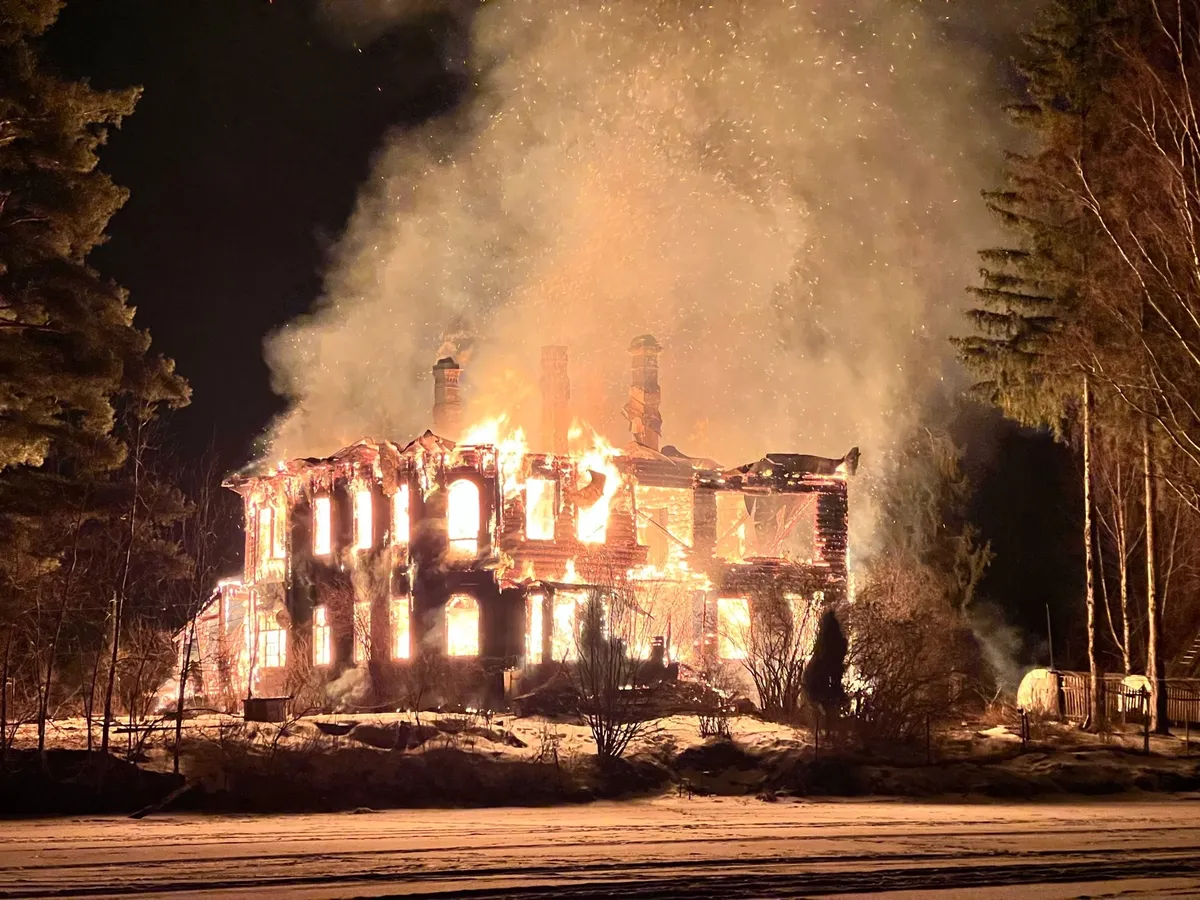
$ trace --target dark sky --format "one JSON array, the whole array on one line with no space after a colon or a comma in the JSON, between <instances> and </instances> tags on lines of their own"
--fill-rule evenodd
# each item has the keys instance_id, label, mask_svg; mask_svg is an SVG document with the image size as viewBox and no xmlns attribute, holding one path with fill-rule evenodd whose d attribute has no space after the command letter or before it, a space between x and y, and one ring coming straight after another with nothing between
<instances>
[{"instance_id":1,"label":"dark sky","mask_svg":"<svg viewBox=\"0 0 1200 900\"><path fill-rule=\"evenodd\" d=\"M140 326L150 329L157 350L174 358L194 388L194 403L174 421L184 452L191 455L214 440L226 465L234 467L248 460L251 443L281 406L271 391L261 343L267 332L309 309L318 295L325 251L342 228L385 130L412 125L453 105L464 87L442 64L451 21L434 16L397 28L363 49L337 39L322 25L308 0L205 0L185 3L156 0L71 0L46 40L47 57L68 75L90 78L96 87L144 86L143 100L102 154L102 167L132 192L127 206L110 222L110 243L96 251L91 262L130 290Z\"/></svg>"}]
</instances>

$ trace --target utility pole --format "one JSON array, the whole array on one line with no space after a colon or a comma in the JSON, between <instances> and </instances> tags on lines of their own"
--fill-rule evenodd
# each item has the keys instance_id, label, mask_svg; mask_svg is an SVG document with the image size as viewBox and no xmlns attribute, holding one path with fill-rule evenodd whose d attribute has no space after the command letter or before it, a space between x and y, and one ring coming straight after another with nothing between
<instances>
[{"instance_id":1,"label":"utility pole","mask_svg":"<svg viewBox=\"0 0 1200 900\"><path fill-rule=\"evenodd\" d=\"M1049 604L1045 604L1047 627L1047 632L1049 647L1050 665L1049 667L1052 672L1055 668L1053 646L1053 639Z\"/></svg>"}]
</instances>

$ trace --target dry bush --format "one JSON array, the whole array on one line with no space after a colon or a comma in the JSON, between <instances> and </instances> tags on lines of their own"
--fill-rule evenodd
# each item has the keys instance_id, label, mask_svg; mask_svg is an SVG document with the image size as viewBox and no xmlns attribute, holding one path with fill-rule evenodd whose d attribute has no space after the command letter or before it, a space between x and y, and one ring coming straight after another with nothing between
<instances>
[{"instance_id":1,"label":"dry bush","mask_svg":"<svg viewBox=\"0 0 1200 900\"><path fill-rule=\"evenodd\" d=\"M117 664L117 690L119 701L131 724L144 719L151 712L161 686L169 681L175 673L176 649L170 635L161 629L135 622L129 629L122 642L121 655Z\"/></svg>"},{"instance_id":2,"label":"dry bush","mask_svg":"<svg viewBox=\"0 0 1200 900\"><path fill-rule=\"evenodd\" d=\"M327 678L324 670L314 664L311 646L306 640L296 639L293 651L289 656L284 685L284 695L288 697L286 705L286 714L289 719L297 719L306 715L328 708Z\"/></svg>"},{"instance_id":3,"label":"dry bush","mask_svg":"<svg viewBox=\"0 0 1200 900\"><path fill-rule=\"evenodd\" d=\"M649 618L641 613L630 590L618 583L608 588L590 589L576 641L578 659L569 667L571 680L578 696L578 712L590 729L601 761L605 763L619 758L642 731L653 712L657 685L639 686L639 672L645 662L630 652L630 648L648 644Z\"/></svg>"},{"instance_id":4,"label":"dry bush","mask_svg":"<svg viewBox=\"0 0 1200 900\"><path fill-rule=\"evenodd\" d=\"M887 559L875 564L849 611L851 642L847 662L855 683L852 699L853 728L862 743L869 746L923 740L927 724L944 716L949 710L952 675L963 668L970 646L964 622L946 600L935 576L925 567L903 565Z\"/></svg>"},{"instance_id":5,"label":"dry bush","mask_svg":"<svg viewBox=\"0 0 1200 900\"><path fill-rule=\"evenodd\" d=\"M739 687L737 676L726 663L714 659L707 661L701 674L701 679L707 690L702 702L702 707L697 713L699 733L703 738L716 737L726 739L732 738L730 719L734 712L734 705L733 701Z\"/></svg>"},{"instance_id":6,"label":"dry bush","mask_svg":"<svg viewBox=\"0 0 1200 900\"><path fill-rule=\"evenodd\" d=\"M741 663L753 682L763 716L776 721L794 724L800 718L804 668L813 644L816 604L805 599L814 595L814 585L806 582L792 584L772 575L765 575L749 592L750 625L725 635L743 653Z\"/></svg>"},{"instance_id":7,"label":"dry bush","mask_svg":"<svg viewBox=\"0 0 1200 900\"><path fill-rule=\"evenodd\" d=\"M562 737L556 726L547 721L543 721L539 730L537 748L533 756L534 760L541 763L552 763L557 769L560 765L560 757L559 753Z\"/></svg>"}]
</instances>

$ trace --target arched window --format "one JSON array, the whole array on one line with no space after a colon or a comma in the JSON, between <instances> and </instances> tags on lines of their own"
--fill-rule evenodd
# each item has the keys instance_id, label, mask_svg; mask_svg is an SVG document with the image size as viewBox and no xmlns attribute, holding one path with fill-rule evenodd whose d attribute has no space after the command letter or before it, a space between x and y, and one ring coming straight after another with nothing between
<instances>
[{"instance_id":1,"label":"arched window","mask_svg":"<svg viewBox=\"0 0 1200 900\"><path fill-rule=\"evenodd\" d=\"M477 601L472 596L465 594L455 594L448 601L445 608L446 652L449 657L474 657L479 655L479 609Z\"/></svg>"},{"instance_id":2,"label":"arched window","mask_svg":"<svg viewBox=\"0 0 1200 900\"><path fill-rule=\"evenodd\" d=\"M456 554L474 556L478 551L482 517L481 512L480 491L477 484L467 479L459 479L449 484L447 496L447 527L451 550Z\"/></svg>"}]
</instances>

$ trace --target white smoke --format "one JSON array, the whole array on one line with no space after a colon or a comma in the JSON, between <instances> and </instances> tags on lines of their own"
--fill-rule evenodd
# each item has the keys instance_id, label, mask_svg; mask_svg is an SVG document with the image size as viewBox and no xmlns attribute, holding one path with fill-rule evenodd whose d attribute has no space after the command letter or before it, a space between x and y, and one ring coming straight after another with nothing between
<instances>
[{"instance_id":1,"label":"white smoke","mask_svg":"<svg viewBox=\"0 0 1200 900\"><path fill-rule=\"evenodd\" d=\"M892 0L759 0L696 2L493 0L469 18L478 93L459 113L415 132L396 133L383 147L326 277L325 295L313 313L288 325L266 342L277 390L291 400L291 411L273 428L273 456L322 455L367 434L404 440L430 426L430 368L447 336L473 344L464 382L473 414L508 412L535 438L539 346L569 344L574 410L621 444L630 338L649 331L661 341L664 441L733 465L781 449L838 456L857 443L867 465L916 411L913 399L945 379L951 354L944 337L960 329L965 286L974 279L974 251L990 242L992 228L976 192L994 181L997 105L975 83L985 75L986 57L960 42L951 43L925 7ZM377 1L347 5L363 26L429 3Z\"/></svg>"},{"instance_id":2,"label":"white smoke","mask_svg":"<svg viewBox=\"0 0 1200 900\"><path fill-rule=\"evenodd\" d=\"M339 676L325 686L326 698L336 711L343 712L355 709L366 701L371 691L372 680L366 665L345 669Z\"/></svg>"}]
</instances>

